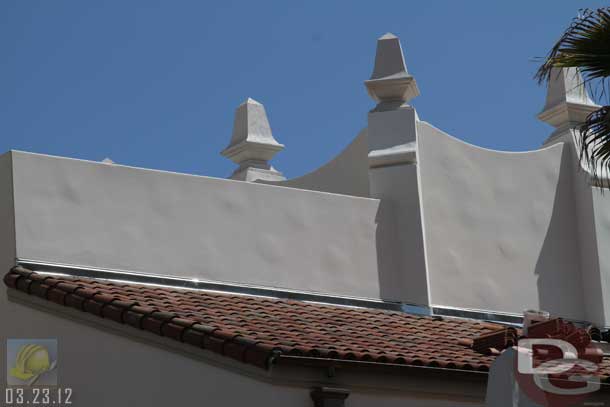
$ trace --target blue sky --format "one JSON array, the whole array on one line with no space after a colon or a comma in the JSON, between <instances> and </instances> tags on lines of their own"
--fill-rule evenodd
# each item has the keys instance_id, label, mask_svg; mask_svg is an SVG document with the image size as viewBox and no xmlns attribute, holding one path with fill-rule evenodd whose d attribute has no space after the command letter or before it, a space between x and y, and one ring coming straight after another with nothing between
<instances>
[{"instance_id":1,"label":"blue sky","mask_svg":"<svg viewBox=\"0 0 610 407\"><path fill-rule=\"evenodd\" d=\"M409 71L416 77L422 95L412 101L422 119L457 137L480 146L504 150L536 149L552 130L535 118L544 103L544 90L531 79L538 65L533 59L544 55L580 8L608 5L601 1L404 1L386 2L326 1L254 1L232 2L133 0L128 1L2 0L0 10L0 152L13 149L99 161L108 157L121 164L204 175L226 177L235 166L219 154L229 141L235 107L249 96L265 104L275 137L287 147L272 162L290 178L315 169L341 151L366 124L367 111L374 106L362 84L372 71L376 39L389 30L401 38Z\"/></svg>"}]
</instances>

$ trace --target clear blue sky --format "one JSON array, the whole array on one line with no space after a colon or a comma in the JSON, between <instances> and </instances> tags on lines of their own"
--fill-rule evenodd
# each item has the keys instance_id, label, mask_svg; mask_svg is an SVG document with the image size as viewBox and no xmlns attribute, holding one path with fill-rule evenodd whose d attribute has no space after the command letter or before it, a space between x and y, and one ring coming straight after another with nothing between
<instances>
[{"instance_id":1,"label":"clear blue sky","mask_svg":"<svg viewBox=\"0 0 610 407\"><path fill-rule=\"evenodd\" d=\"M537 65L532 58L543 56L580 8L608 5L606 1L397 1L393 2L353 1L181 1L133 0L126 1L4 0L0 1L0 152L14 149L93 160L109 157L119 164L222 177L231 173L233 164L218 154L229 141L235 107L249 96L265 104L275 136L287 148L274 159L274 165L290 178L313 170L343 149L366 123L367 112L375 104L368 98L363 83L372 71L376 39L389 30L401 38L409 70L416 78L422 95L412 101L422 119L459 138L478 145L505 150L536 149L551 131L535 118L544 101L544 90L531 79Z\"/></svg>"}]
</instances>

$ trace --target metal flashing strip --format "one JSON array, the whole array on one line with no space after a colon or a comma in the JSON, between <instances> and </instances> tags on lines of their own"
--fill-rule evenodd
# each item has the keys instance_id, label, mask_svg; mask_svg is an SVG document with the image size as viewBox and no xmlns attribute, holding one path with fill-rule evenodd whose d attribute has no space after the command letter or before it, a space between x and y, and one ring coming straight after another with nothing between
<instances>
[{"instance_id":1,"label":"metal flashing strip","mask_svg":"<svg viewBox=\"0 0 610 407\"><path fill-rule=\"evenodd\" d=\"M69 275L96 279L117 280L129 283L139 283L186 289L211 291L297 300L325 304L403 312L408 314L417 315L460 318L498 323L518 326L522 325L522 316L516 314L441 306L430 306L367 298L345 296L319 293L235 283L203 280L165 275L161 275L115 269L109 269L86 266L56 263L29 259L17 259L16 264L40 273ZM584 326L589 325L585 322L569 320L573 323Z\"/></svg>"},{"instance_id":2,"label":"metal flashing strip","mask_svg":"<svg viewBox=\"0 0 610 407\"><path fill-rule=\"evenodd\" d=\"M282 288L267 287L236 283L201 280L194 278L187 278L114 269L110 269L48 262L28 259L17 259L16 264L38 273L69 275L97 279L116 280L131 283L149 284L177 288L212 291L277 298L291 299L326 304L378 309L405 312L423 315L431 315L431 311L428 307L373 299L301 291Z\"/></svg>"},{"instance_id":3,"label":"metal flashing strip","mask_svg":"<svg viewBox=\"0 0 610 407\"><path fill-rule=\"evenodd\" d=\"M503 313L493 312L481 310L460 309L460 308L432 306L432 311L434 315L482 320L498 322L508 324L521 326L523 322L523 317L517 314Z\"/></svg>"}]
</instances>

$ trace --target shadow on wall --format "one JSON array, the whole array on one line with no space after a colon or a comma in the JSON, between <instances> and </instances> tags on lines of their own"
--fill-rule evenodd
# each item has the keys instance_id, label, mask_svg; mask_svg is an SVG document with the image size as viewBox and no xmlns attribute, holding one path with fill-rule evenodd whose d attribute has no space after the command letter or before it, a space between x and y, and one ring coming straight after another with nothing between
<instances>
[{"instance_id":1,"label":"shadow on wall","mask_svg":"<svg viewBox=\"0 0 610 407\"><path fill-rule=\"evenodd\" d=\"M375 221L377 225L376 236L377 263L379 280L380 298L386 300L399 300L404 293L400 288L408 283L401 278L407 275L395 272L403 268L399 258L392 254L395 250L394 246L397 241L398 235L397 227L395 222L389 222L384 220L391 217L394 212L392 202L383 198L380 202L378 211Z\"/></svg>"},{"instance_id":2,"label":"shadow on wall","mask_svg":"<svg viewBox=\"0 0 610 407\"><path fill-rule=\"evenodd\" d=\"M577 212L574 197L573 174L575 170L569 144L563 148L560 171L550 221L535 268L539 300L539 308L555 315L579 319L585 319L585 310L580 269L579 238L579 232L576 216ZM569 274L565 271L561 270L569 270Z\"/></svg>"},{"instance_id":3,"label":"shadow on wall","mask_svg":"<svg viewBox=\"0 0 610 407\"><path fill-rule=\"evenodd\" d=\"M380 203L376 218L376 244L380 298L389 301L397 301L421 305L429 305L427 276L425 264L421 213L418 192L417 168L413 165L405 165L375 169L372 173L373 181L372 186L381 187L379 191L373 191L373 196L380 199Z\"/></svg>"}]
</instances>

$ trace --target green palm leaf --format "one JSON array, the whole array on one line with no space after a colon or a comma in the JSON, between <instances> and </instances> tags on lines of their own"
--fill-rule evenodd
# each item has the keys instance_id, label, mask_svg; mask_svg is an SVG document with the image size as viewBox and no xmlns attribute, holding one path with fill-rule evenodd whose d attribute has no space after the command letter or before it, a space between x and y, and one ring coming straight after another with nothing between
<instances>
[{"instance_id":1,"label":"green palm leaf","mask_svg":"<svg viewBox=\"0 0 610 407\"><path fill-rule=\"evenodd\" d=\"M606 85L610 74L610 8L603 8L595 10L582 10L580 16L574 19L572 23L553 47L535 76L539 83L546 82L550 79L552 68L577 67L583 75L586 84L597 90L600 97L608 96ZM610 106L605 105L589 115L580 128L580 156L590 169L592 177L598 185L609 187L610 183L609 175L610 171Z\"/></svg>"},{"instance_id":2,"label":"green palm leaf","mask_svg":"<svg viewBox=\"0 0 610 407\"><path fill-rule=\"evenodd\" d=\"M581 16L574 19L572 23L553 47L542 65L536 73L536 77L540 83L550 78L552 68L571 67L579 67L584 77L586 82L598 79L604 79L610 76L610 8L603 8L595 10L583 10Z\"/></svg>"},{"instance_id":3,"label":"green palm leaf","mask_svg":"<svg viewBox=\"0 0 610 407\"><path fill-rule=\"evenodd\" d=\"M580 145L580 150L581 160L588 164L594 182L601 187L610 188L610 106L604 106L590 114L585 122L580 128L580 134L581 138Z\"/></svg>"}]
</instances>

